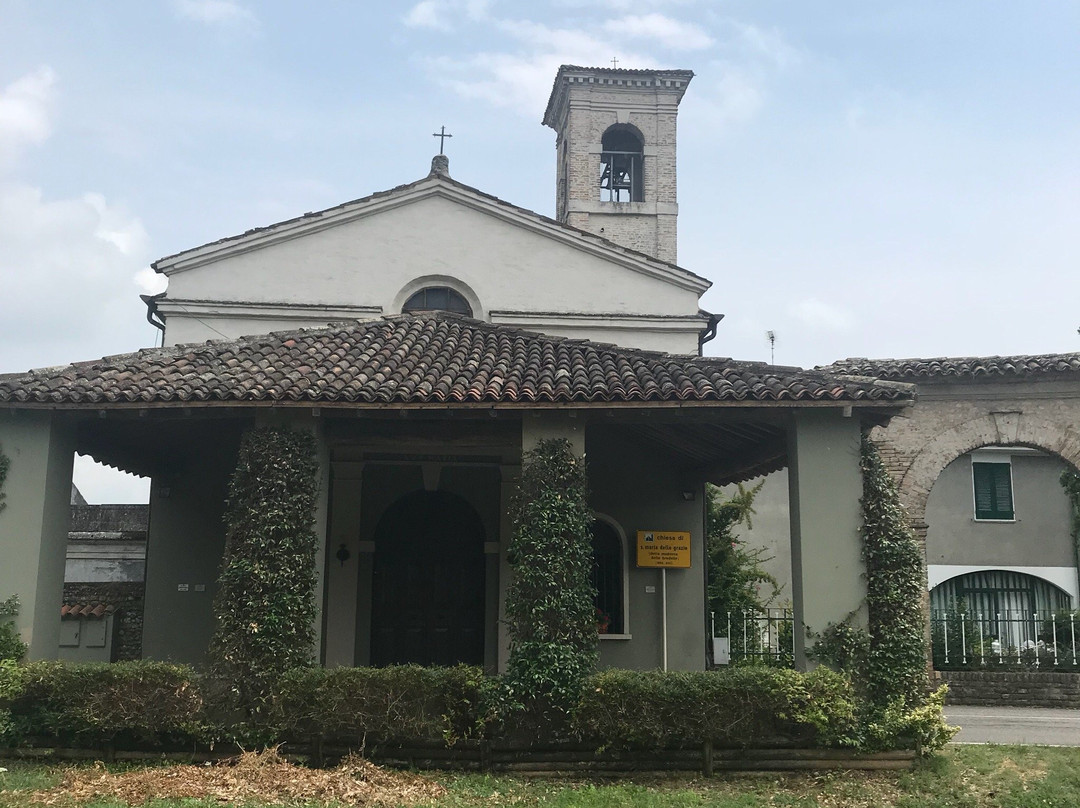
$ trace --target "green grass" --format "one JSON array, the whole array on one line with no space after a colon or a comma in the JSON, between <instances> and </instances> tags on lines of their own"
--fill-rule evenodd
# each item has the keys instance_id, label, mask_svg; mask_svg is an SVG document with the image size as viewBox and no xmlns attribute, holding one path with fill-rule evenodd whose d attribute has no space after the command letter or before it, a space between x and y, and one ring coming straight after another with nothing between
<instances>
[{"instance_id":1,"label":"green grass","mask_svg":"<svg viewBox=\"0 0 1080 808\"><path fill-rule=\"evenodd\" d=\"M549 806L556 808L862 808L1075 808L1080 805L1080 749L996 746L954 746L910 772L722 775L709 779L694 776L569 779L534 779L488 775L431 775L448 786L448 793L430 808L496 808L500 806ZM0 760L10 770L0 774L0 807L26 806L29 792L58 784L60 767ZM221 805L210 801L156 801L153 808L198 808ZM120 803L98 802L92 808L119 808ZM249 808L270 808L267 803Z\"/></svg>"}]
</instances>

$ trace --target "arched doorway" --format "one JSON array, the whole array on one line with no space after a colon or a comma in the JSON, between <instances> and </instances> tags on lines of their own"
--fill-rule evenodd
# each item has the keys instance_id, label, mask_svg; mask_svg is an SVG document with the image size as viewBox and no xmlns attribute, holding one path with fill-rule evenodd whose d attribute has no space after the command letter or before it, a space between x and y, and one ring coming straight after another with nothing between
<instances>
[{"instance_id":1,"label":"arched doorway","mask_svg":"<svg viewBox=\"0 0 1080 808\"><path fill-rule=\"evenodd\" d=\"M461 496L441 491L416 491L400 498L386 510L376 527L372 593L372 631L371 664L377 666L413 663L424 665L483 664L484 650L485 581L484 530L480 516Z\"/></svg>"}]
</instances>

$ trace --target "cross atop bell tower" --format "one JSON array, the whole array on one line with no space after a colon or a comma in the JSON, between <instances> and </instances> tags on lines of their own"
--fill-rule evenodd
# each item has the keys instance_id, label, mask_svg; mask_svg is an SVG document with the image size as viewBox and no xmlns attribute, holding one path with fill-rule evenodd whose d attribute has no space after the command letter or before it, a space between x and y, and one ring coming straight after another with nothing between
<instances>
[{"instance_id":1,"label":"cross atop bell tower","mask_svg":"<svg viewBox=\"0 0 1080 808\"><path fill-rule=\"evenodd\" d=\"M676 120L678 105L694 73L688 70L642 70L562 66L558 71L543 122L557 132L557 218L564 223L597 234L622 245L675 264L677 254Z\"/></svg>"}]
</instances>

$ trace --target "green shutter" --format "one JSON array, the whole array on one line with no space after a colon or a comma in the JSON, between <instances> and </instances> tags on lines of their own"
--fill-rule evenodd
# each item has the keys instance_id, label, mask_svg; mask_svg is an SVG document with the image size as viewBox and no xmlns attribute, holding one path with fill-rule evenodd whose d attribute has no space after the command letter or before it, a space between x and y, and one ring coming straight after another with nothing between
<instances>
[{"instance_id":1,"label":"green shutter","mask_svg":"<svg viewBox=\"0 0 1080 808\"><path fill-rule=\"evenodd\" d=\"M975 518L990 520L1013 520L1014 514L1011 485L1011 465L1007 463L988 463L972 462L975 500Z\"/></svg>"}]
</instances>

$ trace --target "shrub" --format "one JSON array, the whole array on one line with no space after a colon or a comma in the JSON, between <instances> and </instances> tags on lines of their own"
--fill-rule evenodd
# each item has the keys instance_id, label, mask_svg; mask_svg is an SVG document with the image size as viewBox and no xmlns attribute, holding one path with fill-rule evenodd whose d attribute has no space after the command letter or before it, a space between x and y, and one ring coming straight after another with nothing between
<instances>
[{"instance_id":1,"label":"shrub","mask_svg":"<svg viewBox=\"0 0 1080 808\"><path fill-rule=\"evenodd\" d=\"M296 669L284 675L277 686L274 701L274 722L282 739L298 741L323 740L360 744L453 743L459 739L477 737L483 732L493 708L496 681L485 676L482 669L463 665L447 668L430 668L408 665L377 668Z\"/></svg>"},{"instance_id":2,"label":"shrub","mask_svg":"<svg viewBox=\"0 0 1080 808\"><path fill-rule=\"evenodd\" d=\"M313 435L280 428L259 428L245 434L239 452L237 466L230 483L226 512L226 544L214 609L217 625L209 653L211 672L225 691L224 700L249 717L257 718L264 709L273 679L290 669L309 665L313 662L315 606L315 554L318 543L313 528L316 501L318 468Z\"/></svg>"},{"instance_id":3,"label":"shrub","mask_svg":"<svg viewBox=\"0 0 1080 808\"><path fill-rule=\"evenodd\" d=\"M582 738L603 746L619 745L649 748L697 746L707 742L726 747L761 747L783 745L851 745L854 741L856 709L853 690L847 677L823 668L808 674L760 666L705 672L676 672L609 670L594 675L588 681L574 715L574 727Z\"/></svg>"},{"instance_id":4,"label":"shrub","mask_svg":"<svg viewBox=\"0 0 1080 808\"><path fill-rule=\"evenodd\" d=\"M596 667L598 639L594 592L590 578L593 562L585 460L576 456L567 440L544 440L525 456L519 493L514 508L514 530L507 553L513 572L506 600L506 612L510 638L510 655L504 680L508 700L544 714L549 708L553 717L565 716L577 700L584 678Z\"/></svg>"},{"instance_id":5,"label":"shrub","mask_svg":"<svg viewBox=\"0 0 1080 808\"><path fill-rule=\"evenodd\" d=\"M17 596L13 595L0 602L0 661L19 661L26 653L28 649L26 644L22 641L16 629L12 618L18 614L19 608L19 600Z\"/></svg>"},{"instance_id":6,"label":"shrub","mask_svg":"<svg viewBox=\"0 0 1080 808\"><path fill-rule=\"evenodd\" d=\"M36 662L14 668L4 668L0 683L0 700L6 683L14 693L9 698L12 728L17 737L43 737L55 742L91 746L113 743L134 744L172 744L194 738L203 731L203 701L190 668L165 663L137 662L72 664L60 662Z\"/></svg>"},{"instance_id":7,"label":"shrub","mask_svg":"<svg viewBox=\"0 0 1080 808\"><path fill-rule=\"evenodd\" d=\"M21 696L24 688L24 669L10 660L0 659L0 746L8 745L16 739L15 726L13 722L10 709L13 702Z\"/></svg>"},{"instance_id":8,"label":"shrub","mask_svg":"<svg viewBox=\"0 0 1080 808\"><path fill-rule=\"evenodd\" d=\"M910 707L920 704L927 689L927 648L925 638L926 614L924 609L925 579L921 550L909 527L895 484L886 469L876 448L864 433L862 441L861 464L863 476L862 516L863 550L866 567L870 641L866 659L865 681L870 702L882 707L901 697Z\"/></svg>"},{"instance_id":9,"label":"shrub","mask_svg":"<svg viewBox=\"0 0 1080 808\"><path fill-rule=\"evenodd\" d=\"M748 490L740 483L735 494L726 499L717 487L708 486L706 503L707 595L710 609L720 620L730 613L739 615L746 611L759 612L769 607L779 594L779 583L762 566L771 559L765 548L748 546L746 542L736 535L735 528L742 524L752 530L753 503L764 484L763 480ZM766 594L761 596L764 585Z\"/></svg>"}]
</instances>

